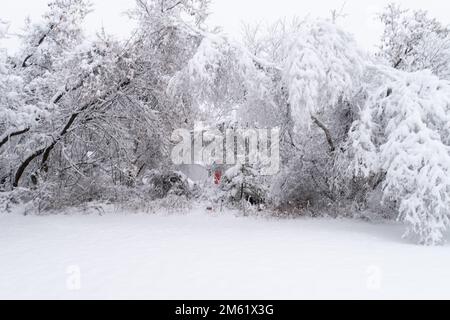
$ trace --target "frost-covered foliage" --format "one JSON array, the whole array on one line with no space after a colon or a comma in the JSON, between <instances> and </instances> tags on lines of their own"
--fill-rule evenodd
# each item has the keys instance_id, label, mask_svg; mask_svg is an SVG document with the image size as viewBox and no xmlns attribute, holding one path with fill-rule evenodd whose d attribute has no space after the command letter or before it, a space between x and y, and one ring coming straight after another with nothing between
<instances>
[{"instance_id":1,"label":"frost-covered foliage","mask_svg":"<svg viewBox=\"0 0 450 320\"><path fill-rule=\"evenodd\" d=\"M408 73L390 72L388 77L382 75L382 82L377 89L371 92L361 115L361 120L356 123L352 135L356 156L357 169L366 176L375 173L383 173L383 192L385 200L395 202L399 213L399 220L409 223L409 233L418 235L423 244L434 244L442 241L443 233L449 226L450 206L450 83L440 80L427 72Z\"/></svg>"},{"instance_id":2,"label":"frost-covered foliage","mask_svg":"<svg viewBox=\"0 0 450 320\"><path fill-rule=\"evenodd\" d=\"M385 58L394 68L407 71L415 71L428 69L441 78L450 79L450 70L448 62L450 58L450 29L435 19L429 17L427 12L422 10L416 11L404 10L396 4L390 4L379 17L385 28L382 39L381 50L381 56Z\"/></svg>"}]
</instances>

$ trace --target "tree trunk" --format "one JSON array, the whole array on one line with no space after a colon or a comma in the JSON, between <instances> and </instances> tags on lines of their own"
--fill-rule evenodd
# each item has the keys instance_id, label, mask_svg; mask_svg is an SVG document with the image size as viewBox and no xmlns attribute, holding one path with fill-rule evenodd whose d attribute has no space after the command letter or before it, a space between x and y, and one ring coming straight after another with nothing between
<instances>
[{"instance_id":1,"label":"tree trunk","mask_svg":"<svg viewBox=\"0 0 450 320\"><path fill-rule=\"evenodd\" d=\"M315 124L324 131L326 138L330 148L330 152L334 152L336 149L330 132L326 126L314 116L311 116L312 119Z\"/></svg>"}]
</instances>

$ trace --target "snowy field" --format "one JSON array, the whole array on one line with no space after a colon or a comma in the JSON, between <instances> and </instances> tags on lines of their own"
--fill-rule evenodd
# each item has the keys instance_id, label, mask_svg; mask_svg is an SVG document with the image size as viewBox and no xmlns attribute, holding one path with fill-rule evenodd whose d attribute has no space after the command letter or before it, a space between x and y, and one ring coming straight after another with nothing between
<instances>
[{"instance_id":1,"label":"snowy field","mask_svg":"<svg viewBox=\"0 0 450 320\"><path fill-rule=\"evenodd\" d=\"M450 247L421 247L400 239L404 227L394 224L371 224L360 221L321 219L317 220L309 219L285 220L237 217L230 213L218 215L197 209L185 215L162 215L108 213L102 216L90 215L23 216L1 213L0 221L0 298L87 299L99 298L107 299L269 299L360 298L364 299L399 298L450 298Z\"/></svg>"}]
</instances>

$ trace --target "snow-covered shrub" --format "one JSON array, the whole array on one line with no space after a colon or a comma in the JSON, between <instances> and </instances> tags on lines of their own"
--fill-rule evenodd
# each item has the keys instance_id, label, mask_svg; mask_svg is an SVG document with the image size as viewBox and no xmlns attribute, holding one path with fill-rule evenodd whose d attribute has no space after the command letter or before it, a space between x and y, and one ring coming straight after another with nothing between
<instances>
[{"instance_id":1,"label":"snow-covered shrub","mask_svg":"<svg viewBox=\"0 0 450 320\"><path fill-rule=\"evenodd\" d=\"M435 244L441 242L450 222L450 83L441 80L427 72L405 73L392 71L388 69L374 70L370 71L378 77L379 85L370 95L361 113L361 118L355 125L351 133L355 155L354 162L357 172L366 177L378 175L382 184L384 199L395 203L399 214L399 219L409 224L408 233L417 235L423 244Z\"/></svg>"},{"instance_id":2,"label":"snow-covered shrub","mask_svg":"<svg viewBox=\"0 0 450 320\"><path fill-rule=\"evenodd\" d=\"M149 186L149 191L152 197L158 199L162 199L168 196L174 196L190 198L194 196L194 184L183 174L179 172L171 171L167 170L163 171L153 170L146 174L143 180L145 185Z\"/></svg>"},{"instance_id":3,"label":"snow-covered shrub","mask_svg":"<svg viewBox=\"0 0 450 320\"><path fill-rule=\"evenodd\" d=\"M39 201L36 196L36 193L31 190L24 188L17 188L11 191L0 191L0 214L6 214L13 213L25 215L39 213Z\"/></svg>"},{"instance_id":4,"label":"snow-covered shrub","mask_svg":"<svg viewBox=\"0 0 450 320\"><path fill-rule=\"evenodd\" d=\"M297 208L320 207L329 203L335 200L330 188L331 180L330 164L326 163L332 159L325 157L321 154L318 158L311 154L311 158L306 158L306 156L295 156L286 163L281 173L274 178L271 186L269 195L271 203L278 208L291 206Z\"/></svg>"},{"instance_id":5,"label":"snow-covered shrub","mask_svg":"<svg viewBox=\"0 0 450 320\"><path fill-rule=\"evenodd\" d=\"M227 202L238 205L246 203L253 205L258 205L266 203L267 193L267 187L265 184L264 178L260 175L259 171L250 165L239 163L226 171L222 179L220 188L223 192L223 196Z\"/></svg>"}]
</instances>

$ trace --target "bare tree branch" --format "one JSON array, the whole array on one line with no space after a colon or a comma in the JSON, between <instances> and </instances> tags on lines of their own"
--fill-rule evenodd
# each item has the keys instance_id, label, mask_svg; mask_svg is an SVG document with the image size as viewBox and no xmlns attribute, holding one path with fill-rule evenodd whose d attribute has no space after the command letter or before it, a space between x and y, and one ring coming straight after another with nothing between
<instances>
[{"instance_id":1,"label":"bare tree branch","mask_svg":"<svg viewBox=\"0 0 450 320\"><path fill-rule=\"evenodd\" d=\"M26 133L31 129L29 127L18 131L13 132L5 136L0 142L0 148L10 140L10 138Z\"/></svg>"}]
</instances>

